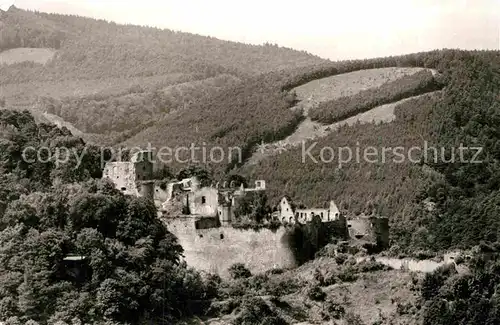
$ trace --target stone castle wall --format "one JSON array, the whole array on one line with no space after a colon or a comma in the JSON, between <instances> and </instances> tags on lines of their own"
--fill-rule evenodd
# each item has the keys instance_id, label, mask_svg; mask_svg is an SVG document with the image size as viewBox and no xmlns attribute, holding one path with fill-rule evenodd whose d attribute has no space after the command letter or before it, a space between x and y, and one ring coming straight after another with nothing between
<instances>
[{"instance_id":1,"label":"stone castle wall","mask_svg":"<svg viewBox=\"0 0 500 325\"><path fill-rule=\"evenodd\" d=\"M297 263L291 247L286 239L287 231L285 227L281 227L275 231L267 229L262 229L258 231L251 230L237 229L230 227L222 227L203 229L195 229L195 218L190 217L182 218L172 218L166 221L168 229L178 238L180 244L184 249L185 260L188 265L197 269L219 274L224 277L228 277L228 268L235 263L243 263L253 273L258 273L275 268L297 267Z\"/></svg>"}]
</instances>

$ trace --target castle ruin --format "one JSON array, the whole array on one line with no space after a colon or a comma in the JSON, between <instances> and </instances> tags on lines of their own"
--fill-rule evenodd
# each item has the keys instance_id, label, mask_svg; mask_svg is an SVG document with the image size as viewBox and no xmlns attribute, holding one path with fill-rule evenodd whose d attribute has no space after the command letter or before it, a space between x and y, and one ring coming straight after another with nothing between
<instances>
[{"instance_id":1,"label":"castle ruin","mask_svg":"<svg viewBox=\"0 0 500 325\"><path fill-rule=\"evenodd\" d=\"M259 272L274 268L285 268L297 266L296 250L289 245L289 228L284 227L274 230L264 228L257 231L250 229L237 229L232 226L236 218L236 212L242 200L249 195L266 192L266 181L257 179L250 188L234 181L212 184L202 184L198 178L192 177L165 184L155 184L153 177L153 161L151 152L142 151L134 154L129 162L108 162L104 168L103 177L112 181L117 189L128 195L147 197L155 202L159 216L166 223L168 230L177 237L184 250L184 259L191 267L227 276L227 270L233 263L243 263L253 272ZM278 204L275 212L265 217L282 225L298 226L318 223L334 236L346 237L348 233L353 238L376 242L380 246L385 248L389 246L388 231L388 223L386 218L368 218L347 221L334 202L330 201L327 208L296 208L291 199L285 195Z\"/></svg>"}]
</instances>

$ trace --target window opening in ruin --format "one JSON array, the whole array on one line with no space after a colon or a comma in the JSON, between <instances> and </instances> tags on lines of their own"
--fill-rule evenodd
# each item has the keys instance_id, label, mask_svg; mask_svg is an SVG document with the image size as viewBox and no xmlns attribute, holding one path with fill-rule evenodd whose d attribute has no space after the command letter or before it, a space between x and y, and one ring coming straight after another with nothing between
<instances>
[{"instance_id":1,"label":"window opening in ruin","mask_svg":"<svg viewBox=\"0 0 500 325\"><path fill-rule=\"evenodd\" d=\"M206 197L204 196L202 196L201 201L202 204L205 204L206 202Z\"/></svg>"},{"instance_id":2,"label":"window opening in ruin","mask_svg":"<svg viewBox=\"0 0 500 325\"><path fill-rule=\"evenodd\" d=\"M224 239L224 235L222 234L220 234L220 239Z\"/></svg>"},{"instance_id":3,"label":"window opening in ruin","mask_svg":"<svg viewBox=\"0 0 500 325\"><path fill-rule=\"evenodd\" d=\"M124 187L121 188L122 191L126 191L126 188Z\"/></svg>"},{"instance_id":4,"label":"window opening in ruin","mask_svg":"<svg viewBox=\"0 0 500 325\"><path fill-rule=\"evenodd\" d=\"M203 235L201 234L198 236L201 238L203 238Z\"/></svg>"},{"instance_id":5,"label":"window opening in ruin","mask_svg":"<svg viewBox=\"0 0 500 325\"><path fill-rule=\"evenodd\" d=\"M324 215L322 211L321 213L321 217L323 220Z\"/></svg>"}]
</instances>

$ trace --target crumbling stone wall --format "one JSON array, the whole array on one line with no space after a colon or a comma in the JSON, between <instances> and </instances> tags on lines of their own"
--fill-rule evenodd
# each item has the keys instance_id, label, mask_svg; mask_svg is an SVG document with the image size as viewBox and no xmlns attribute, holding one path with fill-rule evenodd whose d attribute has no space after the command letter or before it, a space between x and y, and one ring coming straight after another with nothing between
<instances>
[{"instance_id":1,"label":"crumbling stone wall","mask_svg":"<svg viewBox=\"0 0 500 325\"><path fill-rule=\"evenodd\" d=\"M136 169L134 163L128 162L114 162L110 163L107 163L104 169L103 174L103 178L108 178L114 183L116 188L122 192L127 195L139 195L139 191L136 185Z\"/></svg>"},{"instance_id":2,"label":"crumbling stone wall","mask_svg":"<svg viewBox=\"0 0 500 325\"><path fill-rule=\"evenodd\" d=\"M116 188L127 195L133 195L137 196L141 195L141 189L137 181L147 181L152 179L153 173L153 165L149 152L139 152L132 157L131 161L127 162L107 162L103 171L103 178L108 178L114 183Z\"/></svg>"},{"instance_id":3,"label":"crumbling stone wall","mask_svg":"<svg viewBox=\"0 0 500 325\"><path fill-rule=\"evenodd\" d=\"M205 188L188 193L189 197L189 205L190 211L192 215L211 216L217 216L218 198L218 193L217 189L210 187L203 187Z\"/></svg>"},{"instance_id":4,"label":"crumbling stone wall","mask_svg":"<svg viewBox=\"0 0 500 325\"><path fill-rule=\"evenodd\" d=\"M204 229L196 229L195 224L197 219L192 217L166 219L167 228L178 238L180 244L184 249L184 258L188 265L199 270L216 273L225 277L229 276L227 269L235 263L244 263L254 274L274 268L283 268L294 267L298 265L291 247L285 236L287 230L284 226L276 230L262 229L258 231L238 229L227 227L220 227Z\"/></svg>"}]
</instances>

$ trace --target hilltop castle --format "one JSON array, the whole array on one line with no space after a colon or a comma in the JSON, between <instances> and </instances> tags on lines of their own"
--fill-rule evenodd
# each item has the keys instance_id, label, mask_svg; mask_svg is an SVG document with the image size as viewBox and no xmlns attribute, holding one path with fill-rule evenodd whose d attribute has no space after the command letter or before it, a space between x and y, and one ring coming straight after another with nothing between
<instances>
[{"instance_id":1,"label":"hilltop castle","mask_svg":"<svg viewBox=\"0 0 500 325\"><path fill-rule=\"evenodd\" d=\"M183 248L186 262L194 268L226 275L228 267L235 263L244 263L251 271L258 272L277 267L283 268L297 266L296 249L290 246L289 230L285 226L273 231L265 228L257 231L237 228L231 225L238 219L236 213L242 201L250 196L265 192L267 183L263 180L256 180L251 188L235 181L212 184L205 184L195 177L188 178L162 185L153 182L153 164L152 153L143 151L134 154L128 162L108 162L103 171L103 177L112 181L117 189L128 195L147 197L154 201L158 211L158 215L166 224L169 231L175 235ZM388 225L387 218L360 218L353 220L346 220L335 203L331 200L327 208L296 208L290 197L284 196L277 205L276 211L265 216L264 222L274 221L286 225L305 225L320 222L331 235L345 239L349 236L354 239L372 241L384 248L388 247Z\"/></svg>"},{"instance_id":2,"label":"hilltop castle","mask_svg":"<svg viewBox=\"0 0 500 325\"><path fill-rule=\"evenodd\" d=\"M218 222L224 226L230 225L235 219L235 212L239 206L240 200L253 193L266 191L266 184L265 180L256 180L253 187L245 187L243 183L239 183L235 181L212 184L203 186L199 180L195 177L186 178L176 182L172 182L163 186L156 184L153 180L153 161L151 152L142 151L134 154L128 162L107 162L103 172L103 177L111 180L120 191L127 195L142 196L153 199L159 211L159 215L166 217L187 216L210 218L218 218ZM341 219L339 208L331 201L328 209L319 208L307 209L295 209L290 197L286 196L278 204L277 211L270 215L271 219L285 224L306 223L312 221L313 216L319 216L324 223Z\"/></svg>"}]
</instances>

